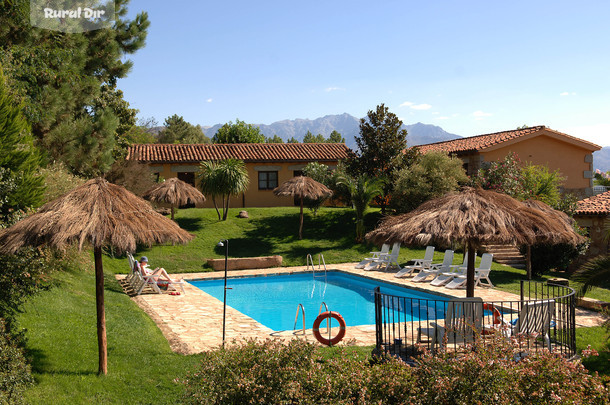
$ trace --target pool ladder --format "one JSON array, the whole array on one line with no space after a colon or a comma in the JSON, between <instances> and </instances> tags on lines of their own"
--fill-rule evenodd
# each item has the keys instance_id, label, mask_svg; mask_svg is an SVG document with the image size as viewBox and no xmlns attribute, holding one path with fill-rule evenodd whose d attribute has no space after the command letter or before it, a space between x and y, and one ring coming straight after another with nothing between
<instances>
[{"instance_id":1,"label":"pool ladder","mask_svg":"<svg viewBox=\"0 0 610 405\"><path fill-rule=\"evenodd\" d=\"M299 303L297 309L293 329L293 334L296 335L300 334L304 336L306 332L306 325L305 310L303 304ZM299 314L302 314L302 330L297 332L296 328L299 316ZM322 302L319 308L319 316L322 312L322 308L324 307L326 311L325 312L329 311L326 303ZM327 331L331 330L330 329L330 316L327 320Z\"/></svg>"},{"instance_id":2,"label":"pool ladder","mask_svg":"<svg viewBox=\"0 0 610 405\"><path fill-rule=\"evenodd\" d=\"M318 266L317 271L321 271L323 265L324 275L322 276L326 277L327 267L323 256L320 252L320 254L318 254ZM316 275L316 268L314 264L313 258L311 254L307 254L306 260L307 262L307 270L308 272L311 265L313 276L315 279ZM321 277L321 274L320 276L317 277Z\"/></svg>"}]
</instances>

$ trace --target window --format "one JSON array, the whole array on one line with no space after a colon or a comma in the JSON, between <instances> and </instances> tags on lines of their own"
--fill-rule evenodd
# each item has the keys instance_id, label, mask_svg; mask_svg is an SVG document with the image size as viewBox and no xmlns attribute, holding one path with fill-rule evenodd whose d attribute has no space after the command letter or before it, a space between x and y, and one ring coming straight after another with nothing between
<instances>
[{"instance_id":1,"label":"window","mask_svg":"<svg viewBox=\"0 0 610 405\"><path fill-rule=\"evenodd\" d=\"M195 173L191 172L179 172L177 175L178 179L183 181L186 183L192 185L190 186L195 186Z\"/></svg>"},{"instance_id":2,"label":"window","mask_svg":"<svg viewBox=\"0 0 610 405\"><path fill-rule=\"evenodd\" d=\"M278 183L278 171L258 171L258 186L259 190L271 190L277 187Z\"/></svg>"}]
</instances>

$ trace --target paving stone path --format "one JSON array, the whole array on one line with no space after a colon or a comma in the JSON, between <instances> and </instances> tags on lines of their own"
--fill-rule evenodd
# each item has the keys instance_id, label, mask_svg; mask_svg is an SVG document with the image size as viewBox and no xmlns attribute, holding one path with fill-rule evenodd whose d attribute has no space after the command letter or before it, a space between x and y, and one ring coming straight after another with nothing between
<instances>
[{"instance_id":1,"label":"paving stone path","mask_svg":"<svg viewBox=\"0 0 610 405\"><path fill-rule=\"evenodd\" d=\"M173 351L184 354L198 353L218 347L222 344L222 327L223 303L188 283L185 287L186 294L177 295L146 293L131 297L156 323L169 342ZM291 331L277 333L227 305L226 314L226 342L251 338L262 339L289 339L297 337L312 342L317 342L309 329L305 335L296 335ZM395 271L367 271L355 269L355 263L328 265L329 270L336 270L381 280L426 292L456 297L465 297L465 290L449 290L443 287L435 287L427 283L412 283L409 278L399 279L394 277ZM375 345L375 325L347 326L346 335L342 343L353 345ZM305 266L233 271L229 272L229 277L302 272L307 271ZM476 295L482 297L484 301L519 301L519 296L494 289L477 288ZM604 321L598 312L578 308L576 315L577 327L598 326ZM183 278L187 281L194 280L220 278L224 276L223 272L172 274L172 278ZM125 275L116 275L120 282Z\"/></svg>"}]
</instances>

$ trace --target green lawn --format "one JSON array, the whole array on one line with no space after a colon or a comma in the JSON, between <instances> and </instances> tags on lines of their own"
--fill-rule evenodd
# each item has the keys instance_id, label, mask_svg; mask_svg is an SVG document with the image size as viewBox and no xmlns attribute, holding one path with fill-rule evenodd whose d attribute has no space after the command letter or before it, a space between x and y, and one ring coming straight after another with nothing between
<instances>
[{"instance_id":1,"label":"green lawn","mask_svg":"<svg viewBox=\"0 0 610 405\"><path fill-rule=\"evenodd\" d=\"M31 359L36 385L26 392L26 403L38 404L119 403L127 404L144 403L176 403L182 392L182 386L173 382L174 378L184 376L187 371L194 370L198 361L198 356L183 356L172 352L167 341L152 320L133 302L123 292L111 273L107 272L105 297L106 307L108 347L108 376L98 377L95 301L95 276L91 270L78 273L57 273L53 276L60 282L58 286L31 299L19 319L20 326L27 329L27 351Z\"/></svg>"}]
</instances>

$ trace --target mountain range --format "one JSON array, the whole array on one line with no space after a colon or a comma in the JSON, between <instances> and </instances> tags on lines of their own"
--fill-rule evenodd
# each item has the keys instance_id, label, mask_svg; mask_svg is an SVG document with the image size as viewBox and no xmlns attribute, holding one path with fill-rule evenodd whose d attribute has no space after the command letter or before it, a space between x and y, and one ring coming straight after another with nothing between
<instances>
[{"instance_id":1,"label":"mountain range","mask_svg":"<svg viewBox=\"0 0 610 405\"><path fill-rule=\"evenodd\" d=\"M594 170L598 169L604 172L610 171L610 147L604 147L599 151L593 152L593 160Z\"/></svg>"},{"instance_id":2,"label":"mountain range","mask_svg":"<svg viewBox=\"0 0 610 405\"><path fill-rule=\"evenodd\" d=\"M352 149L356 148L355 138L359 132L360 119L346 113L337 115L329 115L312 120L308 119L299 119L278 121L268 125L262 124L255 124L265 136L270 137L277 135L285 141L293 137L301 142L305 134L309 131L314 135L321 134L327 138L334 129L345 138L345 142L348 147ZM420 123L408 125L403 124L402 128L407 130L407 145L412 146L460 138L459 135L452 134L447 132L440 127L432 125ZM208 127L202 127L205 134L211 138L223 124L218 124Z\"/></svg>"}]
</instances>

